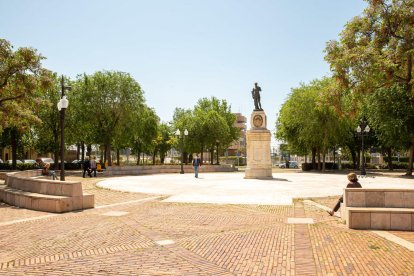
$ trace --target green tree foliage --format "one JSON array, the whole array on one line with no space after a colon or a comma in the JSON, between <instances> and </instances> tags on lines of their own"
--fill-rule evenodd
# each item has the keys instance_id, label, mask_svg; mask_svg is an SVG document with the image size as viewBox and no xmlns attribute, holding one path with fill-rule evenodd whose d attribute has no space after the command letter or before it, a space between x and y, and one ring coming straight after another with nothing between
<instances>
[{"instance_id":1,"label":"green tree foliage","mask_svg":"<svg viewBox=\"0 0 414 276\"><path fill-rule=\"evenodd\" d=\"M16 158L18 142L17 139L33 124L38 124L40 120L36 114L42 107L43 103L40 97L42 90L50 86L50 72L42 67L41 62L43 58L35 49L25 47L19 48L14 52L13 47L7 40L0 39L0 133L6 128L11 128L11 140L13 168L16 168Z\"/></svg>"},{"instance_id":2,"label":"green tree foliage","mask_svg":"<svg viewBox=\"0 0 414 276\"><path fill-rule=\"evenodd\" d=\"M295 153L303 155L312 152L314 163L316 153L321 153L323 157L322 169L324 169L324 158L329 148L345 142L349 128L345 118L341 118L335 110L330 100L331 89L334 89L332 79L326 78L320 80L315 80L308 84L301 84L300 87L293 89L287 100L282 106L276 124L276 131L275 135L277 139L287 142L291 153Z\"/></svg>"},{"instance_id":3,"label":"green tree foliage","mask_svg":"<svg viewBox=\"0 0 414 276\"><path fill-rule=\"evenodd\" d=\"M377 89L386 88L388 93L395 93L396 89L387 89L396 85L402 85L410 99L406 104L414 108L413 71L414 37L414 0L368 0L368 6L362 15L354 18L347 23L340 36L340 41L329 41L326 48L326 59L330 64L335 77L344 89L338 96L342 97L351 92L354 103L364 102L364 97L368 94L376 93ZM407 174L412 174L414 153L414 136L412 132L409 139L410 149L410 164ZM358 110L359 104L351 105ZM414 125L407 125L408 128L413 129Z\"/></svg>"},{"instance_id":4,"label":"green tree foliage","mask_svg":"<svg viewBox=\"0 0 414 276\"><path fill-rule=\"evenodd\" d=\"M233 141L238 139L239 135L239 129L233 125L236 119L235 115L231 113L231 109L225 100L220 100L214 97L210 98L211 99L205 98L200 99L192 110L176 109L173 120L174 129L179 129L182 131L187 128L189 132L186 144L185 152L199 152L203 153L208 148L212 153L215 148L219 151L228 147ZM176 141L176 146L178 146L179 141Z\"/></svg>"},{"instance_id":5,"label":"green tree foliage","mask_svg":"<svg viewBox=\"0 0 414 276\"><path fill-rule=\"evenodd\" d=\"M6 127L15 127L19 129L27 129L29 125L40 122L39 118L36 116L36 112L42 104L39 94L43 90L40 88L46 88L50 86L50 72L42 67L41 62L43 58L35 49L23 47L13 51L13 46L6 40L0 38L0 132Z\"/></svg>"},{"instance_id":6,"label":"green tree foliage","mask_svg":"<svg viewBox=\"0 0 414 276\"><path fill-rule=\"evenodd\" d=\"M103 71L99 71L90 76L80 75L73 85L73 91L69 96L69 100L73 106L72 111L68 111L72 118L71 122L74 135L72 141L91 143L95 143L104 145L107 153L106 159L111 166L112 162L110 155L111 147L115 142L119 146L124 145L124 140L122 134L125 130L123 127L130 124L131 114L142 108L144 101L143 93L139 85L129 74L121 72Z\"/></svg>"}]
</instances>

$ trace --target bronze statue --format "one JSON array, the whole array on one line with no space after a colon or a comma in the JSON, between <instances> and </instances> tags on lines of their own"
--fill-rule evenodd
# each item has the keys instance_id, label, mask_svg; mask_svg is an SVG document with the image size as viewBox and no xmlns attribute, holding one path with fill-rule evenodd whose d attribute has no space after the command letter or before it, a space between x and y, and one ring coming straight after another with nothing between
<instances>
[{"instance_id":1,"label":"bronze statue","mask_svg":"<svg viewBox=\"0 0 414 276\"><path fill-rule=\"evenodd\" d=\"M261 89L259 85L258 87L257 81L251 93L254 100L254 103L255 107L254 111L263 111L262 107L261 106L260 97L260 93Z\"/></svg>"}]
</instances>

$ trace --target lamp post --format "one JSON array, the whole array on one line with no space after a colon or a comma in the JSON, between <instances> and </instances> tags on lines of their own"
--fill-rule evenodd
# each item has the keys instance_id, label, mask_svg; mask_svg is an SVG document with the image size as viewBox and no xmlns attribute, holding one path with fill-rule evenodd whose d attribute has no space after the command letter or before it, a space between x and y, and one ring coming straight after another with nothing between
<instances>
[{"instance_id":1,"label":"lamp post","mask_svg":"<svg viewBox=\"0 0 414 276\"><path fill-rule=\"evenodd\" d=\"M61 181L65 181L64 159L64 129L65 111L68 107L69 102L64 94L65 90L69 90L72 88L69 86L65 86L64 83L64 78L62 74L61 83L61 98L57 105L58 109L60 112L61 135L61 143L60 147L61 151L60 157L61 161L60 178Z\"/></svg>"},{"instance_id":2,"label":"lamp post","mask_svg":"<svg viewBox=\"0 0 414 276\"><path fill-rule=\"evenodd\" d=\"M360 134L361 138L361 141L362 145L361 149L362 153L362 162L361 171L361 175L366 175L365 165L364 146L364 136L368 135L370 129L367 123L365 118L363 118L358 126L356 130L359 136Z\"/></svg>"},{"instance_id":3,"label":"lamp post","mask_svg":"<svg viewBox=\"0 0 414 276\"><path fill-rule=\"evenodd\" d=\"M183 166L184 156L184 150L183 152L184 144L184 136L187 136L188 134L188 130L186 129L185 128L184 133L181 135L181 131L178 128L175 133L175 135L179 138L180 138L180 134L181 136L181 169L180 174L184 174Z\"/></svg>"}]
</instances>

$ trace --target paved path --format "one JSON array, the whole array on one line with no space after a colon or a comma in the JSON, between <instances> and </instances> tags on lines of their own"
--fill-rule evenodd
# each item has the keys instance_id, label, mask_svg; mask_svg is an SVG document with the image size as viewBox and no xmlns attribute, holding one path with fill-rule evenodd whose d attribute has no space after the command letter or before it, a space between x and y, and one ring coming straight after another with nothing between
<instances>
[{"instance_id":1,"label":"paved path","mask_svg":"<svg viewBox=\"0 0 414 276\"><path fill-rule=\"evenodd\" d=\"M44 213L15 208L4 205L0 206L0 234L0 275L234 275L414 275L414 252L371 231L348 230L337 218L328 216L326 212L299 200L292 205L212 204L165 202L162 197L147 194L112 191L95 186L95 181L103 179L86 179L82 186L97 197L97 208L84 211L50 215ZM393 231L388 233L409 241L414 241L414 233ZM336 197L315 199L319 204L332 205ZM324 179L326 175L308 175L308 177ZM299 223L312 220L313 224ZM80 180L74 176L67 180ZM343 180L343 175L338 178Z\"/></svg>"},{"instance_id":2,"label":"paved path","mask_svg":"<svg viewBox=\"0 0 414 276\"><path fill-rule=\"evenodd\" d=\"M170 202L205 203L236 204L250 204L291 205L293 198L316 197L322 197L342 194L344 187L347 183L346 175L302 173L273 173L274 180L266 180L244 179L244 173L204 173L197 179L191 174L167 174L111 178L98 183L100 187L116 190L143 193L170 195L165 201ZM404 179L381 176L373 177L360 178L360 183L365 187L414 188L414 179Z\"/></svg>"}]
</instances>

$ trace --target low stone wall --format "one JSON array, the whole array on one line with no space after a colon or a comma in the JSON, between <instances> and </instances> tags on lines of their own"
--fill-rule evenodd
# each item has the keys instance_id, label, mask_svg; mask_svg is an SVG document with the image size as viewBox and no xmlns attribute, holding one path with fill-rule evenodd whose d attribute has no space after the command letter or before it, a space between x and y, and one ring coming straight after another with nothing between
<instances>
[{"instance_id":1,"label":"low stone wall","mask_svg":"<svg viewBox=\"0 0 414 276\"><path fill-rule=\"evenodd\" d=\"M365 188L346 188L344 192L345 219L348 227L354 229L366 229L389 230L403 230L414 231L414 189L387 189Z\"/></svg>"},{"instance_id":2,"label":"low stone wall","mask_svg":"<svg viewBox=\"0 0 414 276\"><path fill-rule=\"evenodd\" d=\"M0 200L12 205L24 208L43 211L60 213L69 211L85 209L94 207L94 195L84 194L82 190L82 183L78 181L61 181L42 178L41 174L41 170L32 170L28 171L7 173L5 184L0 187Z\"/></svg>"},{"instance_id":3,"label":"low stone wall","mask_svg":"<svg viewBox=\"0 0 414 276\"><path fill-rule=\"evenodd\" d=\"M150 165L146 166L112 166L107 168L105 174L113 176L120 175L138 175L153 174L176 173L180 173L181 169L181 165L155 165L153 166ZM199 173L208 172L233 172L238 170L230 165L204 165L199 168ZM192 165L184 165L183 169L185 173L192 173L194 169Z\"/></svg>"}]
</instances>

